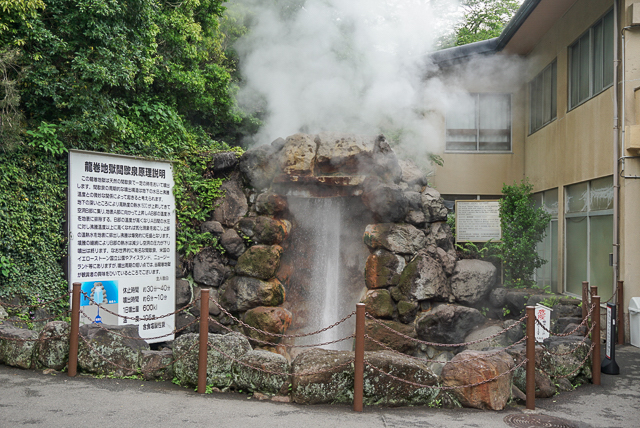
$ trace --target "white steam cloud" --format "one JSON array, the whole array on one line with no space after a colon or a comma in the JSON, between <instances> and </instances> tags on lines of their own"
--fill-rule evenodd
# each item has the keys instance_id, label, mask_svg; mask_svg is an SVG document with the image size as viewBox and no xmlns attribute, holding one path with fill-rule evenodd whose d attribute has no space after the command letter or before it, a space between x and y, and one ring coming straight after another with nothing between
<instances>
[{"instance_id":1,"label":"white steam cloud","mask_svg":"<svg viewBox=\"0 0 640 428\"><path fill-rule=\"evenodd\" d=\"M230 12L236 13L240 10L250 14L250 30L235 46L240 58L240 70L244 83L238 95L238 102L245 110L263 113L264 125L252 143L261 144L299 132L316 133L325 131L370 134L382 132L389 137L402 140L400 151L413 157L441 151L442 137L442 117L431 113L446 109L448 100L459 91L439 79L425 77L436 68L427 58L440 36L453 28L456 20L461 18L457 0L235 0L229 3Z\"/></svg>"}]
</instances>

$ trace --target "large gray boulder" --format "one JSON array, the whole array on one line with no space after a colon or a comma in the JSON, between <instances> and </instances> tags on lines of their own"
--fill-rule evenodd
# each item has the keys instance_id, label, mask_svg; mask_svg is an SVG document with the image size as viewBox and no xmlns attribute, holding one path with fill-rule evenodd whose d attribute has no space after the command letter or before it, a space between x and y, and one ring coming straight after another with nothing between
<instances>
[{"instance_id":1,"label":"large gray boulder","mask_svg":"<svg viewBox=\"0 0 640 428\"><path fill-rule=\"evenodd\" d=\"M230 273L229 269L226 265L224 256L214 249L210 247L207 247L200 251L194 260L193 273L193 279L197 282L208 286L219 287Z\"/></svg>"},{"instance_id":2,"label":"large gray boulder","mask_svg":"<svg viewBox=\"0 0 640 428\"><path fill-rule=\"evenodd\" d=\"M235 259L239 258L244 252L246 248L244 240L236 231L232 229L228 229L221 235L220 240L220 245L222 246L229 256Z\"/></svg>"},{"instance_id":3,"label":"large gray boulder","mask_svg":"<svg viewBox=\"0 0 640 428\"><path fill-rule=\"evenodd\" d=\"M286 393L290 382L290 365L286 358L281 355L262 350L252 350L240 357L232 366L233 380L237 388L248 391L270 394Z\"/></svg>"},{"instance_id":4,"label":"large gray boulder","mask_svg":"<svg viewBox=\"0 0 640 428\"><path fill-rule=\"evenodd\" d=\"M427 187L422 193L422 200L423 210L427 222L430 223L441 221L446 221L448 213L448 211L444 204L439 192L431 187Z\"/></svg>"},{"instance_id":5,"label":"large gray boulder","mask_svg":"<svg viewBox=\"0 0 640 428\"><path fill-rule=\"evenodd\" d=\"M433 299L443 301L448 301L450 293L449 283L441 263L432 258L426 251L421 251L405 268L400 278L398 285L399 291L410 300L422 300Z\"/></svg>"},{"instance_id":6,"label":"large gray boulder","mask_svg":"<svg viewBox=\"0 0 640 428\"><path fill-rule=\"evenodd\" d=\"M389 351L365 352L366 363L364 374L364 404L369 405L400 406L429 404L435 399L439 392L438 388L428 388L437 384L438 378L426 365L418 360ZM397 380L382 373L387 373L400 379L426 386L421 387Z\"/></svg>"},{"instance_id":7,"label":"large gray boulder","mask_svg":"<svg viewBox=\"0 0 640 428\"><path fill-rule=\"evenodd\" d=\"M382 223L367 225L363 238L365 245L372 249L382 248L394 253L413 255L425 246L426 240L424 233L412 225L408 224Z\"/></svg>"},{"instance_id":8,"label":"large gray boulder","mask_svg":"<svg viewBox=\"0 0 640 428\"><path fill-rule=\"evenodd\" d=\"M69 324L63 321L53 321L47 323L39 335L39 340L36 347L37 359L38 366L47 368L51 368L58 371L63 369L66 365L68 361L69 351L69 340L70 328Z\"/></svg>"},{"instance_id":9,"label":"large gray boulder","mask_svg":"<svg viewBox=\"0 0 640 428\"><path fill-rule=\"evenodd\" d=\"M483 350L486 348L502 348L508 346L510 342L508 333L498 334L505 329L500 325L489 325L474 330L465 337L464 342L474 342L478 340L483 340L480 342L471 344L466 346L466 350ZM499 335L492 337L497 334Z\"/></svg>"},{"instance_id":10,"label":"large gray boulder","mask_svg":"<svg viewBox=\"0 0 640 428\"><path fill-rule=\"evenodd\" d=\"M241 218L245 216L248 210L248 202L242 190L240 179L236 174L231 177L222 183L221 189L226 193L213 213L213 219L227 227L231 227Z\"/></svg>"},{"instance_id":11,"label":"large gray boulder","mask_svg":"<svg viewBox=\"0 0 640 428\"><path fill-rule=\"evenodd\" d=\"M394 350L406 354L413 354L419 344L414 340L417 336L413 325L409 325L394 321L388 320L381 320L377 322L373 320L365 320L365 332L367 336L380 342L384 347L370 340L365 340L365 351L373 351L386 350L385 346ZM395 331L403 335L396 334Z\"/></svg>"},{"instance_id":12,"label":"large gray boulder","mask_svg":"<svg viewBox=\"0 0 640 428\"><path fill-rule=\"evenodd\" d=\"M293 176L309 176L313 175L316 158L316 143L313 135L299 133L290 136L286 138L285 143L279 154L279 162L281 166L281 170L286 174Z\"/></svg>"},{"instance_id":13,"label":"large gray boulder","mask_svg":"<svg viewBox=\"0 0 640 428\"><path fill-rule=\"evenodd\" d=\"M264 280L267 280L275 276L276 271L278 270L283 249L277 245L270 246L266 245L254 245L248 249L241 255L235 268L236 274L240 275L249 276Z\"/></svg>"},{"instance_id":14,"label":"large gray boulder","mask_svg":"<svg viewBox=\"0 0 640 428\"><path fill-rule=\"evenodd\" d=\"M353 363L348 362L353 359L353 352L328 350L313 348L299 354L292 363L292 371L293 375L291 397L295 403L306 404L353 403L353 382L354 372Z\"/></svg>"},{"instance_id":15,"label":"large gray boulder","mask_svg":"<svg viewBox=\"0 0 640 428\"><path fill-rule=\"evenodd\" d=\"M145 380L150 380L169 381L173 379L173 351L169 349L163 350L145 350L141 351L140 364L142 375Z\"/></svg>"},{"instance_id":16,"label":"large gray boulder","mask_svg":"<svg viewBox=\"0 0 640 428\"><path fill-rule=\"evenodd\" d=\"M278 151L276 147L272 145L262 145L246 151L241 157L239 163L240 170L251 186L259 190L269 187L273 179L280 169L280 164L277 160L277 155Z\"/></svg>"},{"instance_id":17,"label":"large gray boulder","mask_svg":"<svg viewBox=\"0 0 640 428\"><path fill-rule=\"evenodd\" d=\"M0 363L29 370L33 365L33 357L38 337L38 333L29 329L16 328L9 326L0 325Z\"/></svg>"},{"instance_id":18,"label":"large gray boulder","mask_svg":"<svg viewBox=\"0 0 640 428\"><path fill-rule=\"evenodd\" d=\"M280 281L275 278L265 281L256 278L241 276L235 276L226 281L221 287L219 291L221 305L231 312L243 312L252 308L260 306L276 306L280 305L284 302L285 290Z\"/></svg>"},{"instance_id":19,"label":"large gray boulder","mask_svg":"<svg viewBox=\"0 0 640 428\"><path fill-rule=\"evenodd\" d=\"M208 334L207 367L207 384L222 389L226 389L233 385L233 377L232 368L234 361L240 358L252 349L249 342L243 335L235 333L225 334L226 335ZM198 376L199 334L186 334L179 337L174 341L173 356L177 360L174 364L174 375L180 384L186 386L198 386Z\"/></svg>"},{"instance_id":20,"label":"large gray boulder","mask_svg":"<svg viewBox=\"0 0 640 428\"><path fill-rule=\"evenodd\" d=\"M474 305L484 300L490 291L495 285L497 277L497 269L492 263L479 260L467 259L457 261L451 280L451 290L453 295L458 302L468 305Z\"/></svg>"},{"instance_id":21,"label":"large gray boulder","mask_svg":"<svg viewBox=\"0 0 640 428\"><path fill-rule=\"evenodd\" d=\"M428 184L428 180L426 176L414 162L410 160L400 160L399 163L402 173L402 181L406 183L410 186L414 186L423 187Z\"/></svg>"},{"instance_id":22,"label":"large gray boulder","mask_svg":"<svg viewBox=\"0 0 640 428\"><path fill-rule=\"evenodd\" d=\"M401 187L392 183L385 183L380 181L367 179L364 186L364 192L362 195L362 200L365 205L374 215L376 221L387 223L399 222L404 220L407 214L409 205L404 192Z\"/></svg>"},{"instance_id":23,"label":"large gray boulder","mask_svg":"<svg viewBox=\"0 0 640 428\"><path fill-rule=\"evenodd\" d=\"M374 146L373 140L369 137L351 134L321 133L314 138L317 145L317 158L316 162L317 170L317 175L329 175L337 173L353 175L365 173L361 168L371 160Z\"/></svg>"},{"instance_id":24,"label":"large gray boulder","mask_svg":"<svg viewBox=\"0 0 640 428\"><path fill-rule=\"evenodd\" d=\"M287 221L274 219L266 216L259 216L243 218L239 221L236 228L242 234L251 240L254 244L275 245L281 244L288 236L290 229L290 225Z\"/></svg>"},{"instance_id":25,"label":"large gray boulder","mask_svg":"<svg viewBox=\"0 0 640 428\"><path fill-rule=\"evenodd\" d=\"M422 340L436 343L451 344L462 343L467 335L471 330L485 322L485 318L478 310L459 305L447 304L439 304L430 311L418 315L414 323L417 335Z\"/></svg>"},{"instance_id":26,"label":"large gray boulder","mask_svg":"<svg viewBox=\"0 0 640 428\"><path fill-rule=\"evenodd\" d=\"M150 349L148 344L139 336L137 325L121 326L89 324L81 325L79 332L80 336L78 354L78 366L81 371L105 375L112 374L119 376L129 376L137 373L140 368L140 360L141 352Z\"/></svg>"},{"instance_id":27,"label":"large gray boulder","mask_svg":"<svg viewBox=\"0 0 640 428\"><path fill-rule=\"evenodd\" d=\"M383 249L376 249L367 259L365 269L365 283L368 289L373 289L386 288L397 285L401 274L406 265L404 258L400 256Z\"/></svg>"}]
</instances>

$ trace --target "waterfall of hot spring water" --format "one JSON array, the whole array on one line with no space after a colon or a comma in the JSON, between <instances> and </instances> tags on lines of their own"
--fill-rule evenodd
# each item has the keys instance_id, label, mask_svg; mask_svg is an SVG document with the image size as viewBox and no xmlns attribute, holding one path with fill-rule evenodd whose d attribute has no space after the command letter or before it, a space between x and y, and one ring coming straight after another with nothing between
<instances>
[{"instance_id":1,"label":"waterfall of hot spring water","mask_svg":"<svg viewBox=\"0 0 640 428\"><path fill-rule=\"evenodd\" d=\"M299 239L304 240L308 250L305 256L311 258L303 264L309 269L305 286L308 301L304 303L307 309L306 324L302 331L309 332L316 331L332 325L354 310L358 296L349 296L349 292L343 286L343 276L344 250L342 241L345 207L344 198L301 198L294 201L290 199L290 209L295 216L297 225L302 230ZM354 322L350 319L349 321L319 334L296 340L297 344L312 344L330 342L353 334ZM321 346L326 349L352 350L352 340L347 340L334 344Z\"/></svg>"}]
</instances>

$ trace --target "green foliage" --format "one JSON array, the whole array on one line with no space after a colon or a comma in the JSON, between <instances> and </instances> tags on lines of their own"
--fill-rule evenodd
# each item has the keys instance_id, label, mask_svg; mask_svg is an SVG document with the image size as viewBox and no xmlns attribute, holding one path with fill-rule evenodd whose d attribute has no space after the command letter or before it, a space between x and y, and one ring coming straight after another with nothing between
<instances>
[{"instance_id":1,"label":"green foliage","mask_svg":"<svg viewBox=\"0 0 640 428\"><path fill-rule=\"evenodd\" d=\"M539 303L550 308L552 308L556 305L560 303L560 298L558 297L548 297L543 300Z\"/></svg>"},{"instance_id":2,"label":"green foliage","mask_svg":"<svg viewBox=\"0 0 640 428\"><path fill-rule=\"evenodd\" d=\"M516 0L463 0L462 5L464 9L464 19L462 23L455 28L455 40L454 45L457 46L498 37L501 33L505 26L514 15L520 6L520 2Z\"/></svg>"},{"instance_id":3,"label":"green foliage","mask_svg":"<svg viewBox=\"0 0 640 428\"><path fill-rule=\"evenodd\" d=\"M535 208L531 196L533 185L524 179L520 184L504 185L502 190L503 197L500 201L500 213L502 233L502 241L499 245L499 252L497 256L502 260L506 285L513 287L526 287L534 284L533 277L535 270L547 262L538 256L535 245L542 240L551 217L541 208Z\"/></svg>"},{"instance_id":4,"label":"green foliage","mask_svg":"<svg viewBox=\"0 0 640 428\"><path fill-rule=\"evenodd\" d=\"M190 258L203 247L217 244L211 233L200 233L200 224L210 216L220 192L221 179L212 177L207 162L211 154L232 148L220 139L237 142L239 126L245 121L253 121L235 108L234 62L228 59L225 51L232 41L219 29L224 0L197 0L175 3L153 0L0 0L0 148L0 265L0 298L16 295L25 299L31 295L49 300L67 291L61 266L66 246L63 229L67 170L65 153L71 148L170 160L174 166L178 250Z\"/></svg>"}]
</instances>

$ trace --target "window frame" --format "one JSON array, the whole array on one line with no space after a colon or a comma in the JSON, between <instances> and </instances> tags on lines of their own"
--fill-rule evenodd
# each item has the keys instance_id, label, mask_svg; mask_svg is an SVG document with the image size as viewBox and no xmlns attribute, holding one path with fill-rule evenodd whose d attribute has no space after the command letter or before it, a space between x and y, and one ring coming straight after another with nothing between
<instances>
[{"instance_id":1,"label":"window frame","mask_svg":"<svg viewBox=\"0 0 640 428\"><path fill-rule=\"evenodd\" d=\"M567 100L568 111L573 110L613 86L613 34L613 29L609 32L605 31L606 21L609 17L613 22L613 9L609 9L572 43L567 47L568 61L568 70L567 79L568 83ZM600 61L596 64L596 57L599 52L595 52L597 45L595 38L599 26L601 26L601 41L600 45L602 49ZM602 82L600 86L596 87L596 68L599 68L600 78ZM587 69L584 76L580 69L574 77L576 65L580 68L586 64ZM611 74L611 82L604 83L605 74ZM606 59L611 55L610 70L606 68ZM586 43L588 51L586 56L582 50ZM610 43L605 43L606 37L611 37ZM585 83L581 79L586 78L586 88L581 88ZM573 55L578 46L580 50L577 55ZM586 95L581 95L580 91L586 89ZM574 91L578 91L576 96L574 101ZM574 80L577 75L577 82ZM584 61L583 65L579 61Z\"/></svg>"},{"instance_id":2,"label":"window frame","mask_svg":"<svg viewBox=\"0 0 640 428\"><path fill-rule=\"evenodd\" d=\"M475 149L460 149L450 148L450 144L453 144L449 140L449 133L450 129L448 125L447 115L454 112L449 112L445 117L445 153L460 153L483 154L511 154L513 147L513 94L504 92L477 92L468 94L473 97L475 104L474 110L475 118L475 144ZM483 130L480 126L480 118L481 114L480 107L482 96L504 96L508 101L508 113L507 111L509 129L497 130L498 131L508 131L508 143L509 148L504 150L483 150L480 148L482 144L489 144L481 142L481 131ZM458 130L462 133L469 133L472 128L464 129L455 128L452 130ZM483 129L486 131L490 129Z\"/></svg>"},{"instance_id":3,"label":"window frame","mask_svg":"<svg viewBox=\"0 0 640 428\"><path fill-rule=\"evenodd\" d=\"M529 135L534 133L543 128L557 119L557 59L555 59L545 67L529 84ZM545 78L548 71L550 75L549 89L545 87ZM549 98L549 111L545 111L545 104L547 95ZM538 123L537 114L541 117ZM549 119L545 120L548 112Z\"/></svg>"}]
</instances>

